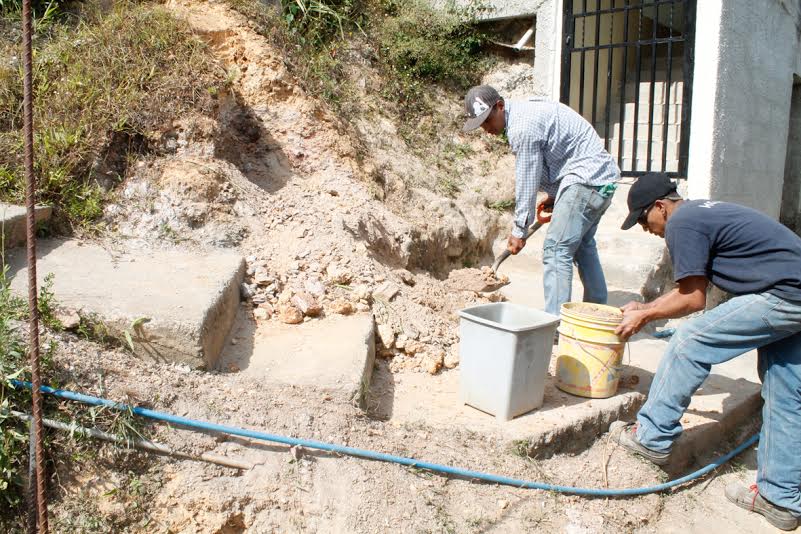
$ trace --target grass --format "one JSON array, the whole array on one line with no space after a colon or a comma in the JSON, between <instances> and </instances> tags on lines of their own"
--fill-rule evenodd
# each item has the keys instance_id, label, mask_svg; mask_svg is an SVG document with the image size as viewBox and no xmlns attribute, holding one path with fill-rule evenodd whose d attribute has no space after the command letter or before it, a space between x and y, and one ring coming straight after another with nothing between
<instances>
[{"instance_id":1,"label":"grass","mask_svg":"<svg viewBox=\"0 0 801 534\"><path fill-rule=\"evenodd\" d=\"M38 182L39 201L53 205L60 220L73 227L89 224L101 215L105 192L101 184L108 181L117 182L123 178L132 155L158 149L158 140L149 138L152 133L186 111L210 112L216 96L225 85L225 74L211 57L206 45L164 9L154 4L121 2L107 12L85 4L76 16L66 17L40 30L36 37L34 79L35 169ZM10 60L17 52L16 32L8 31L0 40L0 92L0 199L20 203L24 197L24 181L22 167L22 90L20 65ZM13 29L15 24L13 15L5 15L0 26Z\"/></svg>"}]
</instances>

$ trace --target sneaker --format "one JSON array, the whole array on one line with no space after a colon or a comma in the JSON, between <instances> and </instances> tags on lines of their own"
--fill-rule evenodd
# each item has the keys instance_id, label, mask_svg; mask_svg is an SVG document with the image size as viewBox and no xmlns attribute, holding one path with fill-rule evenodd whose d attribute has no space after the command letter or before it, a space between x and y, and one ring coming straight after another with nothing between
<instances>
[{"instance_id":1,"label":"sneaker","mask_svg":"<svg viewBox=\"0 0 801 534\"><path fill-rule=\"evenodd\" d=\"M786 509L773 504L761 497L756 484L747 487L739 483L732 483L725 488L725 495L728 500L734 504L746 510L760 514L765 517L769 523L779 529L787 531L795 530L798 527L799 519Z\"/></svg>"},{"instance_id":2,"label":"sneaker","mask_svg":"<svg viewBox=\"0 0 801 534\"><path fill-rule=\"evenodd\" d=\"M611 439L630 452L641 456L653 463L657 465L665 465L669 460L669 452L665 453L652 450L642 445L638 440L636 434L637 425L634 423L628 423L621 421L615 421L610 425L609 430L611 435Z\"/></svg>"}]
</instances>

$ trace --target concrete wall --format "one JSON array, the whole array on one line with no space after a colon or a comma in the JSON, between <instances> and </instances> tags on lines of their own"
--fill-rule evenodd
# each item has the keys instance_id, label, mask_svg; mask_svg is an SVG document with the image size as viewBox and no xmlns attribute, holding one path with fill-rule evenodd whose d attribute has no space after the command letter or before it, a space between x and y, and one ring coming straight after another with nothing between
<instances>
[{"instance_id":1,"label":"concrete wall","mask_svg":"<svg viewBox=\"0 0 801 534\"><path fill-rule=\"evenodd\" d=\"M780 216L780 221L784 224L798 233L801 233L801 79L796 75L792 92L787 149L784 177L784 183Z\"/></svg>"},{"instance_id":2,"label":"concrete wall","mask_svg":"<svg viewBox=\"0 0 801 534\"><path fill-rule=\"evenodd\" d=\"M695 60L688 177L690 198L712 198L736 202L752 206L778 219L782 199L789 121L789 115L794 73L801 73L801 49L798 44L801 33L801 0L699 0L697 4Z\"/></svg>"},{"instance_id":3,"label":"concrete wall","mask_svg":"<svg viewBox=\"0 0 801 534\"><path fill-rule=\"evenodd\" d=\"M488 21L522 17L536 14L542 5L550 2L553 0L489 0L478 2L475 0L430 0L430 3L435 6L444 6L450 3L464 7L472 7L478 5L488 8L479 14L480 19Z\"/></svg>"}]
</instances>

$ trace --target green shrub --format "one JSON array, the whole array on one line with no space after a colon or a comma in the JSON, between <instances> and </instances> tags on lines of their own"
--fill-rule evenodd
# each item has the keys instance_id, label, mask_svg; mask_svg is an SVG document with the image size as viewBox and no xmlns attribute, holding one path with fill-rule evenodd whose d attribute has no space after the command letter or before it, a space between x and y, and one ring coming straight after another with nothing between
<instances>
[{"instance_id":1,"label":"green shrub","mask_svg":"<svg viewBox=\"0 0 801 534\"><path fill-rule=\"evenodd\" d=\"M147 150L147 135L189 110L204 112L212 109L214 96L224 83L224 75L204 44L188 28L159 6L122 2L110 12L86 11L74 22L62 22L50 28L48 35L38 37L34 73L35 103L35 164L40 202L50 203L67 222L80 225L102 214L103 193L95 179L102 170L104 178L120 179L125 172L129 154ZM25 195L22 166L22 89L20 64L0 61L0 199L20 203ZM7 42L0 50L10 55L15 48Z\"/></svg>"}]
</instances>

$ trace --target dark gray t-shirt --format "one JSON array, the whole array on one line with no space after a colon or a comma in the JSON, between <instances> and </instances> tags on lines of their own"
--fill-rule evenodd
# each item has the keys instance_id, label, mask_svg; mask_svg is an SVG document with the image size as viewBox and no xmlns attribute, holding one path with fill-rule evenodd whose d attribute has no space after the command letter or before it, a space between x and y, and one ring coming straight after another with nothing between
<instances>
[{"instance_id":1,"label":"dark gray t-shirt","mask_svg":"<svg viewBox=\"0 0 801 534\"><path fill-rule=\"evenodd\" d=\"M665 239L672 258L675 282L690 276L704 275L719 288L735 295L739 295L768 292L781 298L801 303L801 238L780 223L753 209L731 203L705 200L684 201L669 218L665 231Z\"/></svg>"}]
</instances>

